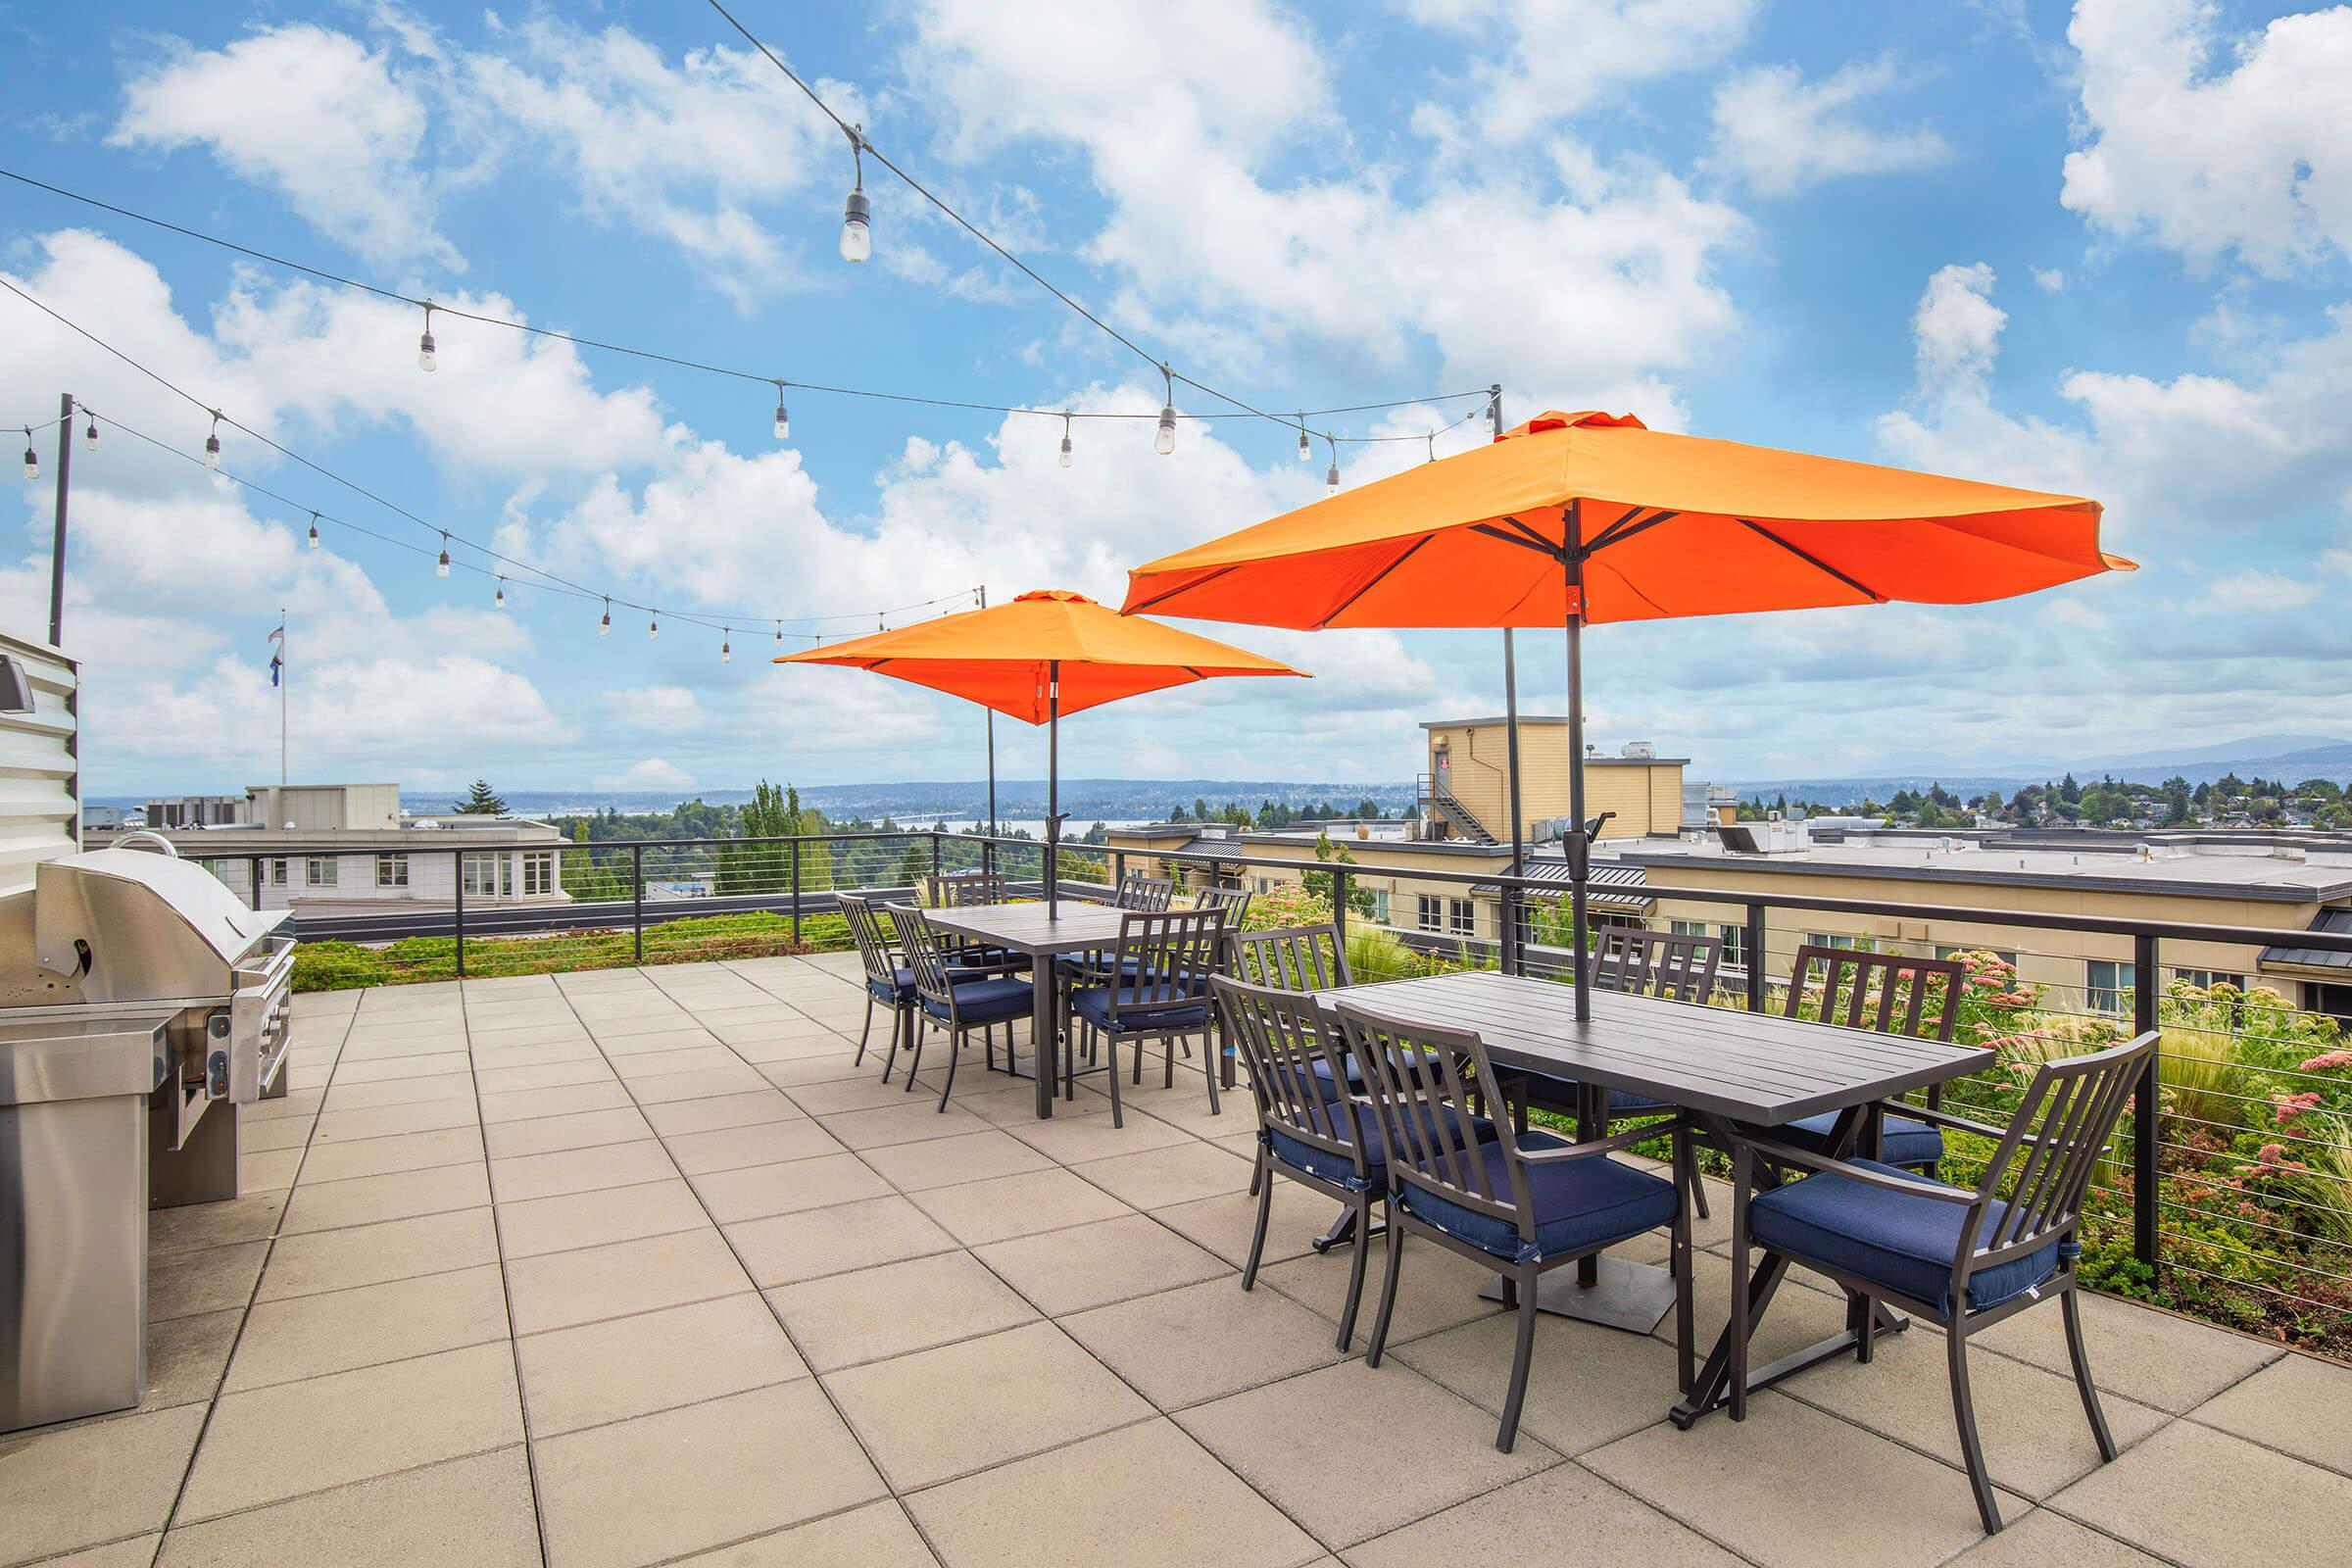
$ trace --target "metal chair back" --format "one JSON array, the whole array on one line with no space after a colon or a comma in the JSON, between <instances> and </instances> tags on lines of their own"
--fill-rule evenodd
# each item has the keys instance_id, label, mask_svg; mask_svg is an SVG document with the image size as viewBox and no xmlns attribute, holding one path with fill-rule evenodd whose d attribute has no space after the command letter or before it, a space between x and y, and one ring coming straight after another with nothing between
<instances>
[{"instance_id":1,"label":"metal chair back","mask_svg":"<svg viewBox=\"0 0 2352 1568\"><path fill-rule=\"evenodd\" d=\"M1358 1179L1367 1177L1356 1120L1357 1105L1331 1087L1347 1083L1336 1031L1311 1000L1291 991L1241 983L1223 975L1210 981L1225 1038L1239 1051L1248 1068L1262 1129L1277 1129L1310 1147L1353 1159Z\"/></svg>"},{"instance_id":2,"label":"metal chair back","mask_svg":"<svg viewBox=\"0 0 2352 1568\"><path fill-rule=\"evenodd\" d=\"M1953 1040L1966 980L1966 966L1957 960L1926 959L1809 945L1799 947L1794 958L1785 1010L1787 1017L1799 1017L1809 994L1812 971L1818 965L1822 972L1819 1016L1821 1022L1946 1042Z\"/></svg>"},{"instance_id":3,"label":"metal chair back","mask_svg":"<svg viewBox=\"0 0 2352 1568\"><path fill-rule=\"evenodd\" d=\"M1379 1120L1393 1185L1417 1190L1516 1228L1524 1247L1535 1245L1535 1221L1521 1153L1508 1117L1496 1119L1494 1146L1501 1153L1501 1182L1490 1171L1470 1118L1470 1083L1461 1070L1467 1063L1479 1084L1500 1083L1476 1032L1404 1023L1345 1000L1335 1007L1347 1046L1368 1082Z\"/></svg>"},{"instance_id":4,"label":"metal chair back","mask_svg":"<svg viewBox=\"0 0 2352 1568\"><path fill-rule=\"evenodd\" d=\"M1145 911L1124 911L1109 981L1112 987L1106 1015L1115 1030L1123 1014L1148 1013L1188 1003L1206 1003L1210 979L1217 973L1224 941L1224 921L1218 912L1198 910Z\"/></svg>"},{"instance_id":5,"label":"metal chair back","mask_svg":"<svg viewBox=\"0 0 2352 1568\"><path fill-rule=\"evenodd\" d=\"M1193 897L1194 907L1200 909L1214 910L1223 914L1228 932L1238 932L1253 896L1249 890L1212 885L1197 890Z\"/></svg>"},{"instance_id":6,"label":"metal chair back","mask_svg":"<svg viewBox=\"0 0 2352 1568\"><path fill-rule=\"evenodd\" d=\"M899 969L899 938L888 917L881 911L888 906L864 893L837 892L836 902L844 917L868 979L895 988Z\"/></svg>"},{"instance_id":7,"label":"metal chair back","mask_svg":"<svg viewBox=\"0 0 2352 1568\"><path fill-rule=\"evenodd\" d=\"M2137 1089L2160 1037L2153 1030L2127 1044L2042 1064L2027 1087L2018 1109L1984 1170L1955 1262L1951 1301L1964 1301L1970 1274L2046 1246L2052 1239L2072 1240L2080 1226L2085 1196L2099 1164L2108 1154L2120 1118ZM1981 1218L2004 1193L2006 1208L1988 1227Z\"/></svg>"},{"instance_id":8,"label":"metal chair back","mask_svg":"<svg viewBox=\"0 0 2352 1568\"><path fill-rule=\"evenodd\" d=\"M1171 906L1177 887L1176 879L1148 877L1138 873L1128 873L1122 877L1114 895L1114 904L1119 908L1152 912L1165 911Z\"/></svg>"},{"instance_id":9,"label":"metal chair back","mask_svg":"<svg viewBox=\"0 0 2352 1568\"><path fill-rule=\"evenodd\" d=\"M1329 923L1253 932L1234 932L1229 938L1232 974L1246 984L1281 991L1298 992L1342 988L1351 984L1344 943L1335 924Z\"/></svg>"},{"instance_id":10,"label":"metal chair back","mask_svg":"<svg viewBox=\"0 0 2352 1568\"><path fill-rule=\"evenodd\" d=\"M1597 988L1678 1002L1704 1004L1712 997L1724 946L1721 938L1704 935L1604 927L1590 975Z\"/></svg>"},{"instance_id":11,"label":"metal chair back","mask_svg":"<svg viewBox=\"0 0 2352 1568\"><path fill-rule=\"evenodd\" d=\"M929 875L925 880L928 905L933 907L957 907L1005 903L1004 883L1001 873L987 870L969 871Z\"/></svg>"},{"instance_id":12,"label":"metal chair back","mask_svg":"<svg viewBox=\"0 0 2352 1568\"><path fill-rule=\"evenodd\" d=\"M922 910L901 906L889 906L887 909L893 921L907 967L911 969L918 996L942 1004L954 1013L954 990L949 975L947 957L937 931L930 924Z\"/></svg>"}]
</instances>

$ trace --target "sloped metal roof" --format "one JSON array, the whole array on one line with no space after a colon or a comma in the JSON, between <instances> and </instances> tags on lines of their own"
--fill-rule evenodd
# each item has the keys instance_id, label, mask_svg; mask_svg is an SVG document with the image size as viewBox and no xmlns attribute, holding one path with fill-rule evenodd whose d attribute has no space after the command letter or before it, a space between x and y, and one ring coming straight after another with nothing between
<instances>
[{"instance_id":1,"label":"sloped metal roof","mask_svg":"<svg viewBox=\"0 0 2352 1568\"><path fill-rule=\"evenodd\" d=\"M2307 948L2281 944L2262 949L2259 960L2262 964L2292 965L2306 967L2321 967L2352 971L2352 952ZM2352 936L2352 907L2335 906L2321 908L2307 927L2310 931Z\"/></svg>"}]
</instances>

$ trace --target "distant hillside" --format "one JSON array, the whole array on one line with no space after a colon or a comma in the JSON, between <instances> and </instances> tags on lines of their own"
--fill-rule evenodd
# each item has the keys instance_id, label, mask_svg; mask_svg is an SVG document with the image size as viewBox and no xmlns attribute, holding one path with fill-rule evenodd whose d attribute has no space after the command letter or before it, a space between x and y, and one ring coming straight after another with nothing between
<instances>
[{"instance_id":1,"label":"distant hillside","mask_svg":"<svg viewBox=\"0 0 2352 1568\"><path fill-rule=\"evenodd\" d=\"M1276 781L1063 779L1059 803L1074 818L1127 820L1155 819L1179 804L1189 809L1196 799L1255 805L1269 798L1290 808L1323 801L1346 807L1369 796L1391 814L1414 803L1410 784ZM949 781L809 786L800 789L802 800L836 819L892 817L901 821L972 821L987 814L986 781ZM500 791L515 813L533 816L582 813L612 808L624 813L667 811L680 802L678 793L512 789ZM1001 819L1042 818L1048 800L1044 779L999 779L997 811ZM403 808L416 812L445 811L455 803L452 794L403 793ZM739 805L750 799L750 790L699 790L699 798L712 805Z\"/></svg>"},{"instance_id":2,"label":"distant hillside","mask_svg":"<svg viewBox=\"0 0 2352 1568\"><path fill-rule=\"evenodd\" d=\"M2019 763L1992 770L1980 769L1735 782L1734 786L1744 798L1769 800L1780 795L1837 804L1857 804L1865 798L1883 802L1901 789L1923 790L1936 783L1964 796L1980 794L1990 787L2009 792L2028 784L2056 780L2071 770L2079 780L2108 774L2127 782L2157 784L2178 774L2193 785L2212 782L2233 772L2241 777L2279 778L2291 783L2322 777L2352 787L2352 740L2303 735L2267 735L2205 747L2059 763L2041 769Z\"/></svg>"}]
</instances>

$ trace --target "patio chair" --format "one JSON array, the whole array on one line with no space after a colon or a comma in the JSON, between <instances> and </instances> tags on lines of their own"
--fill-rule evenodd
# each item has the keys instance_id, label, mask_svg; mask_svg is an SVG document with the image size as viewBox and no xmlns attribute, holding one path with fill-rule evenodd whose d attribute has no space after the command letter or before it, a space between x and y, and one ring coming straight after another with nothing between
<instances>
[{"instance_id":1,"label":"patio chair","mask_svg":"<svg viewBox=\"0 0 2352 1568\"><path fill-rule=\"evenodd\" d=\"M1240 930L1253 897L1250 890L1212 885L1196 890L1192 897L1195 908L1218 910L1224 914L1228 931L1236 933Z\"/></svg>"},{"instance_id":2,"label":"patio chair","mask_svg":"<svg viewBox=\"0 0 2352 1568\"><path fill-rule=\"evenodd\" d=\"M1375 1204L1387 1209L1390 1189L1387 1149L1369 1101L1338 1092L1340 1034L1309 996L1219 976L1210 982L1226 1036L1248 1063L1259 1123L1251 1188L1258 1203L1251 1244L1242 1278L1243 1290L1253 1289L1270 1217L1274 1173L1347 1205L1353 1218L1351 1233L1357 1239L1336 1345L1344 1351L1350 1347L1363 1286ZM1473 1117L1468 1125L1477 1143L1491 1142L1495 1134L1492 1124Z\"/></svg>"},{"instance_id":3,"label":"patio chair","mask_svg":"<svg viewBox=\"0 0 2352 1568\"><path fill-rule=\"evenodd\" d=\"M1969 1337L2055 1295L2061 1302L2074 1376L2102 1462L2117 1455L2088 1365L2076 1293L2082 1200L2159 1039L2152 1031L2123 1046L2043 1064L2037 1069L2007 1128L1988 1126L1926 1107L1916 1113L1936 1124L1993 1140L1997 1146L1973 1191L1921 1179L1881 1160L1838 1160L1784 1141L1735 1132L1729 1400L1732 1420L1744 1419L1747 1395L1751 1247L1765 1249L1767 1269L1779 1258L1800 1262L1858 1296L1856 1358L1870 1360L1880 1298L1939 1322L1943 1325L1952 1400L1963 1459L1986 1533L2002 1529L1977 1428L1966 1358ZM1750 1193L1758 1162L1815 1173Z\"/></svg>"},{"instance_id":4,"label":"patio chair","mask_svg":"<svg viewBox=\"0 0 2352 1568\"><path fill-rule=\"evenodd\" d=\"M1968 970L1957 960L1930 959L1806 945L1796 952L1784 1009L1787 1017L1800 1017L1811 990L1807 983L1817 965L1821 972L1818 1018L1823 1022L1948 1043L1954 1039ZM1888 1164L1934 1176L1940 1166L1944 1146L1940 1129L1915 1114L1916 1108L1904 1103L1904 1113L1877 1112L1864 1137L1878 1139L1871 1155ZM1749 1129L1815 1153L1828 1153L1837 1116L1827 1111L1773 1129ZM1926 1107L1940 1109L1942 1085L1926 1090Z\"/></svg>"},{"instance_id":5,"label":"patio chair","mask_svg":"<svg viewBox=\"0 0 2352 1568\"><path fill-rule=\"evenodd\" d=\"M860 1065L866 1051L876 1004L889 1007L892 1014L892 1035L884 1074L886 1082L914 1004L913 972L902 963L895 928L877 901L862 893L839 892L835 897L863 967L866 997L865 1020L854 1065Z\"/></svg>"},{"instance_id":6,"label":"patio chair","mask_svg":"<svg viewBox=\"0 0 2352 1568\"><path fill-rule=\"evenodd\" d=\"M1244 983L1283 991L1304 991L1340 988L1351 985L1345 947L1335 923L1327 922L1312 925L1229 934L1233 974Z\"/></svg>"},{"instance_id":7,"label":"patio chair","mask_svg":"<svg viewBox=\"0 0 2352 1568\"><path fill-rule=\"evenodd\" d=\"M924 879L927 906L936 908L968 907L1006 902L1007 894L1004 876L995 870L974 870L931 875ZM943 935L940 939L953 966L986 973L1008 974L1026 971L1028 960L1021 955L980 944L961 941L952 935Z\"/></svg>"},{"instance_id":8,"label":"patio chair","mask_svg":"<svg viewBox=\"0 0 2352 1568\"><path fill-rule=\"evenodd\" d=\"M1065 1037L1071 1030L1070 999L1078 988L1106 983L1114 966L1115 956L1109 948L1062 955L1055 961L1063 995L1059 1022ZM1179 884L1175 878L1153 878L1131 872L1122 875L1111 901L1116 908L1157 913L1170 908Z\"/></svg>"},{"instance_id":9,"label":"patio chair","mask_svg":"<svg viewBox=\"0 0 2352 1568\"><path fill-rule=\"evenodd\" d=\"M913 981L915 1007L907 1024L912 1054L905 1088L911 1092L919 1068L923 1039L932 1028L944 1030L950 1037L950 1063L940 1097L939 1111L946 1110L963 1040L974 1030L984 1030L985 1064L994 1067L994 1026L1004 1024L1008 1066L1013 1052L1012 1021L1033 1011L1034 991L1028 978L999 974L975 976L953 965L947 951L922 910L895 906L889 908ZM1049 1070L1050 1051L1046 1042L1032 1042L1041 1072Z\"/></svg>"},{"instance_id":10,"label":"patio chair","mask_svg":"<svg viewBox=\"0 0 2352 1568\"><path fill-rule=\"evenodd\" d=\"M1119 939L1101 981L1073 991L1067 1014L1083 1035L1090 1056L1099 1045L1107 1045L1106 1065L1114 1127L1123 1125L1118 1083L1118 1046L1133 1045L1135 1081L1140 1084L1145 1042L1156 1037L1164 1049L1163 1086L1173 1086L1176 1037L1197 1033L1206 1039L1210 1023L1209 981L1218 969L1225 942L1223 917L1215 911L1194 910L1152 912L1130 910L1123 914ZM1215 1072L1206 1073L1211 1114L1221 1114ZM1065 1093L1074 1082L1076 1040L1065 1059Z\"/></svg>"},{"instance_id":11,"label":"patio chair","mask_svg":"<svg viewBox=\"0 0 2352 1568\"><path fill-rule=\"evenodd\" d=\"M1172 906L1178 883L1174 877L1154 878L1132 872L1123 875L1114 893L1113 902L1120 908L1155 912L1164 911Z\"/></svg>"},{"instance_id":12,"label":"patio chair","mask_svg":"<svg viewBox=\"0 0 2352 1568\"><path fill-rule=\"evenodd\" d=\"M1701 934L1603 928L1589 970L1594 988L1702 1005L1713 996L1724 945L1720 938ZM1543 1074L1527 1074L1524 1105L1572 1116L1578 1113L1580 1087L1574 1080ZM1652 1098L1613 1089L1606 1096L1606 1121L1675 1116L1678 1108ZM1708 1217L1704 1189L1694 1176L1689 1197L1698 1218Z\"/></svg>"},{"instance_id":13,"label":"patio chair","mask_svg":"<svg viewBox=\"0 0 2352 1568\"><path fill-rule=\"evenodd\" d=\"M1662 1226L1671 1227L1681 1386L1693 1382L1689 1216L1677 1194L1688 1189L1691 1152L1684 1122L1671 1122L1677 1180L1669 1181L1605 1156L1662 1131L1656 1124L1602 1138L1575 1143L1543 1131L1517 1132L1506 1118L1494 1121L1493 1142L1479 1141L1467 1109L1466 1063L1481 1083L1510 1088L1512 1076L1498 1075L1477 1032L1402 1024L1359 1004L1341 1000L1335 1007L1351 1055L1368 1066L1390 1181L1390 1226L1384 1283L1365 1362L1378 1367L1392 1321L1405 1237L1420 1237L1498 1271L1504 1308L1518 1312L1516 1347L1495 1446L1508 1453L1515 1443L1532 1356L1540 1276Z\"/></svg>"}]
</instances>

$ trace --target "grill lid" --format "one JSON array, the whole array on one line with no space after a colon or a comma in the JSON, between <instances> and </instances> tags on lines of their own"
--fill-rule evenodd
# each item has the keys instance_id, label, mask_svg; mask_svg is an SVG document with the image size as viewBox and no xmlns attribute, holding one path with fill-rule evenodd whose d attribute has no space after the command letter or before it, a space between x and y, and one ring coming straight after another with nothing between
<instances>
[{"instance_id":1,"label":"grill lid","mask_svg":"<svg viewBox=\"0 0 2352 1568\"><path fill-rule=\"evenodd\" d=\"M90 1000L199 995L229 990L229 970L286 918L286 912L250 910L220 879L190 860L126 849L105 849L45 861L36 868L34 918L36 956L43 968L70 975L81 972L84 960L77 943L88 945L90 964L81 988Z\"/></svg>"}]
</instances>

